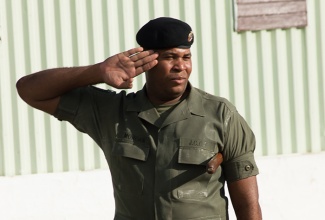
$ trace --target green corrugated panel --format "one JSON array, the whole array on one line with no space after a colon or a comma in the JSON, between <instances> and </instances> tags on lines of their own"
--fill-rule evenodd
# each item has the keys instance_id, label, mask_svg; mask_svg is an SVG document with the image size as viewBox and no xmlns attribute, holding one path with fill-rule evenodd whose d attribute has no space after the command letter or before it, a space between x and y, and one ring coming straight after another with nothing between
<instances>
[{"instance_id":1,"label":"green corrugated panel","mask_svg":"<svg viewBox=\"0 0 325 220\"><path fill-rule=\"evenodd\" d=\"M193 0L66 0L14 0L10 1L0 0L0 90L1 96L0 105L0 175L15 175L35 173L93 169L106 167L106 162L101 152L89 137L78 132L69 124L61 123L39 111L32 109L18 98L15 88L15 82L24 75L43 69L61 66L71 66L86 65L102 61L110 55L136 46L135 34L139 27L152 18L162 16L171 16L187 21L194 28L195 40L193 48L193 69L191 81L194 85L211 93L225 97L232 101L254 130L257 138L256 155L269 155L295 153L317 152L325 150L325 93L324 88L325 32L324 0L308 1L308 28L236 33L233 29L233 2L226 0L207 0L203 1ZM144 76L137 78L133 91L142 88L144 81Z\"/></svg>"}]
</instances>

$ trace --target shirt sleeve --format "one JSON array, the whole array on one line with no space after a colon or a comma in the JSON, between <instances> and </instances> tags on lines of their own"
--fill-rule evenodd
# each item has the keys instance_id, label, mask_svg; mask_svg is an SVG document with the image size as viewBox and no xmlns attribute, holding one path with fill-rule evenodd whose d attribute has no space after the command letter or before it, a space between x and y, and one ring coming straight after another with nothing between
<instances>
[{"instance_id":1,"label":"shirt sleeve","mask_svg":"<svg viewBox=\"0 0 325 220\"><path fill-rule=\"evenodd\" d=\"M86 133L101 147L102 133L105 132L102 121L103 117L102 111L100 103L104 103L103 99L109 103L109 93L103 90L90 86L84 87L73 90L61 96L59 104L53 116L62 121L67 121L73 125L76 129L84 133Z\"/></svg>"},{"instance_id":2,"label":"shirt sleeve","mask_svg":"<svg viewBox=\"0 0 325 220\"><path fill-rule=\"evenodd\" d=\"M82 91L81 89L77 89L70 91L71 92L65 94L60 97L60 101L58 107L53 115L55 117L59 120L62 121L66 121L73 122L74 119L77 114L77 112L80 102L80 98Z\"/></svg>"},{"instance_id":3,"label":"shirt sleeve","mask_svg":"<svg viewBox=\"0 0 325 220\"><path fill-rule=\"evenodd\" d=\"M242 179L247 178L251 176L258 175L259 171L254 158L254 152L256 143L254 134L251 129L241 115L235 110L229 112L224 123L225 130L224 153L223 151L224 160L223 167L226 180L230 182L233 181Z\"/></svg>"}]
</instances>

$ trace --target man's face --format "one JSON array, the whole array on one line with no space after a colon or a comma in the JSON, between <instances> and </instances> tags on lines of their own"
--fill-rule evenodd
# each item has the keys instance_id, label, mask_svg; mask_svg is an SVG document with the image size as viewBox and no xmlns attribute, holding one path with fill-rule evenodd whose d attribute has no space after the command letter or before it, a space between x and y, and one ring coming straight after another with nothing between
<instances>
[{"instance_id":1,"label":"man's face","mask_svg":"<svg viewBox=\"0 0 325 220\"><path fill-rule=\"evenodd\" d=\"M159 104L171 102L176 101L181 97L185 90L192 70L191 52L190 49L172 48L173 49L158 50L159 56L157 59L158 60L158 64L146 73L146 87L149 98L155 104Z\"/></svg>"}]
</instances>

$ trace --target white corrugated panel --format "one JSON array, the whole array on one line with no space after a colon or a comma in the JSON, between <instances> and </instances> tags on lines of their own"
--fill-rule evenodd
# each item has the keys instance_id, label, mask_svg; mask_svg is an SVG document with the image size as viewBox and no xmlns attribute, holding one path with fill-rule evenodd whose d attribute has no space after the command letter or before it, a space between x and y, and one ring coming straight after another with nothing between
<instances>
[{"instance_id":1,"label":"white corrugated panel","mask_svg":"<svg viewBox=\"0 0 325 220\"><path fill-rule=\"evenodd\" d=\"M320 0L308 1L308 28L237 33L233 29L233 2L226 0L208 0L204 1L192 0L74 0L0 0L0 121L0 175L16 175L34 173L76 170L86 170L106 167L106 162L100 150L89 137L78 132L69 124L60 122L37 110L30 109L16 94L15 83L20 77L42 69L63 66L75 66L92 64L103 60L107 57L116 53L136 46L135 34L139 27L152 18L162 16L170 16L182 19L191 25L195 34L195 42L192 49L194 66L191 79L194 85L211 93L225 97L232 101L254 130L257 140L256 155L265 155L316 152L325 151L325 70L325 14L325 2ZM137 78L133 91L142 88L145 79L141 76Z\"/></svg>"}]
</instances>

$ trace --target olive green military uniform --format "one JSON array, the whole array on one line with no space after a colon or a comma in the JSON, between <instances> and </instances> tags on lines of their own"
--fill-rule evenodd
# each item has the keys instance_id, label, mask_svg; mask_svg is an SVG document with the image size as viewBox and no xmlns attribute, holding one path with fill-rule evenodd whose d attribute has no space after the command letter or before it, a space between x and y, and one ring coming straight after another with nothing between
<instances>
[{"instance_id":1,"label":"olive green military uniform","mask_svg":"<svg viewBox=\"0 0 325 220\"><path fill-rule=\"evenodd\" d=\"M74 90L61 98L60 104L54 116L61 120L66 120L73 124L77 129L90 135L102 149L108 162L112 177L116 209L115 220L129 219L148 220L160 219L177 220L199 219L204 220L223 220L228 219L227 209L228 203L224 190L225 181L232 181L249 177L258 174L258 169L255 163L253 153L255 146L255 138L250 128L231 103L224 99L206 93L189 85L190 92L188 97L160 116L156 110L146 97L145 89L133 93L106 91L91 86ZM213 175L206 173L206 164L218 151L223 153L224 162Z\"/></svg>"}]
</instances>

